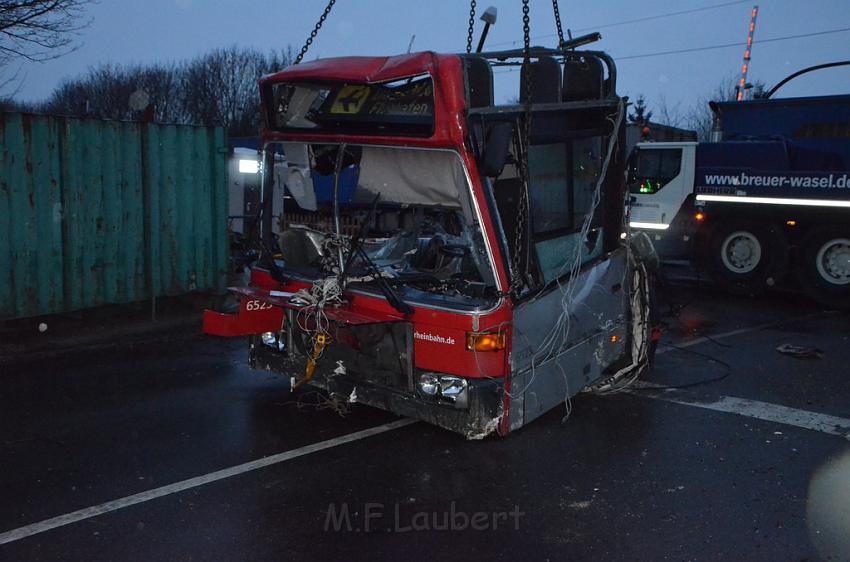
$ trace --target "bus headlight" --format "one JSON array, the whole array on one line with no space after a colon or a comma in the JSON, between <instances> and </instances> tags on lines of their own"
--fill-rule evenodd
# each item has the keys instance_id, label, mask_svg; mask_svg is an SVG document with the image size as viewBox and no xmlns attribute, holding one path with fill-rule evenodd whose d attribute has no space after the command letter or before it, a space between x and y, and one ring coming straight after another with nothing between
<instances>
[{"instance_id":1,"label":"bus headlight","mask_svg":"<svg viewBox=\"0 0 850 562\"><path fill-rule=\"evenodd\" d=\"M442 376L440 379L440 396L453 402L454 402L466 391L467 385L466 380L460 377L450 376Z\"/></svg>"},{"instance_id":2,"label":"bus headlight","mask_svg":"<svg viewBox=\"0 0 850 562\"><path fill-rule=\"evenodd\" d=\"M279 352L284 351L285 347L285 341L281 334L277 332L263 332L260 338L263 344Z\"/></svg>"},{"instance_id":3,"label":"bus headlight","mask_svg":"<svg viewBox=\"0 0 850 562\"><path fill-rule=\"evenodd\" d=\"M428 396L436 396L440 389L439 378L435 375L425 373L420 376L419 381L419 390L424 394Z\"/></svg>"},{"instance_id":4,"label":"bus headlight","mask_svg":"<svg viewBox=\"0 0 850 562\"><path fill-rule=\"evenodd\" d=\"M468 404L468 385L467 380L462 377L450 375L440 375L433 373L424 373L419 377L418 388L421 394L429 397L433 397L445 402L451 403L457 408L465 408Z\"/></svg>"}]
</instances>

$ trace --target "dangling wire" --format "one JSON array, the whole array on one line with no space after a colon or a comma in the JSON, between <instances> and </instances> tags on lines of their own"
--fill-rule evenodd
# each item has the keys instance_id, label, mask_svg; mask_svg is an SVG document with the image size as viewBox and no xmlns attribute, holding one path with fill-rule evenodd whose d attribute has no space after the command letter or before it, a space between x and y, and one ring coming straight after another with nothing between
<instances>
[{"instance_id":1,"label":"dangling wire","mask_svg":"<svg viewBox=\"0 0 850 562\"><path fill-rule=\"evenodd\" d=\"M470 0L470 9L468 27L468 31L466 51L468 54L472 52L472 45L474 29L475 14L476 8L476 0Z\"/></svg>"},{"instance_id":2,"label":"dangling wire","mask_svg":"<svg viewBox=\"0 0 850 562\"><path fill-rule=\"evenodd\" d=\"M322 26L332 9L336 1L337 0L329 0L329 2L309 36L305 43L302 47L293 64L299 64L309 49Z\"/></svg>"},{"instance_id":3,"label":"dangling wire","mask_svg":"<svg viewBox=\"0 0 850 562\"><path fill-rule=\"evenodd\" d=\"M554 14L558 37L559 37L559 42L558 46L559 48L563 45L564 41L564 35L560 15L558 0L552 0Z\"/></svg>"}]
</instances>

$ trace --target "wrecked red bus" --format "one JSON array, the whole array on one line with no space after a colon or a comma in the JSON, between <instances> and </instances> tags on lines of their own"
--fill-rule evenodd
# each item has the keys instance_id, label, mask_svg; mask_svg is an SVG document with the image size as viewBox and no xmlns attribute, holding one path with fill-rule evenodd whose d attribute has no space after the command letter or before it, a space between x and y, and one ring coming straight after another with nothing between
<instances>
[{"instance_id":1,"label":"wrecked red bus","mask_svg":"<svg viewBox=\"0 0 850 562\"><path fill-rule=\"evenodd\" d=\"M533 48L530 52L512 51L466 55L425 52L397 56L328 58L294 66L261 79L263 168L262 256L251 269L249 286L230 288L241 299L238 314L206 312L205 332L225 336L248 336L250 366L286 375L295 391L308 384L325 390L332 400L361 403L426 421L473 438L516 430L585 389L612 388L636 378L649 363L652 346L648 254L630 240L625 213L624 100L617 95L615 63L602 52ZM520 65L521 89L516 104L494 104L493 66ZM272 217L270 197L281 182L286 186L282 213ZM278 222L280 235L272 235L272 221Z\"/></svg>"}]
</instances>

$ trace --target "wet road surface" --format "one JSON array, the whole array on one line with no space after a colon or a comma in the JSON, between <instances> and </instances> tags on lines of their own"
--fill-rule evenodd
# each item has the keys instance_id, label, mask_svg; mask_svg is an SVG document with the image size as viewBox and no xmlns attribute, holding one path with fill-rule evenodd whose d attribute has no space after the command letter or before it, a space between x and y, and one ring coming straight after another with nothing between
<instances>
[{"instance_id":1,"label":"wet road surface","mask_svg":"<svg viewBox=\"0 0 850 562\"><path fill-rule=\"evenodd\" d=\"M754 301L680 287L669 292L668 329L653 371L641 389L611 396L580 395L573 400L571 418L564 424L562 407L506 438L473 442L423 423L388 427L397 417L357 404L343 417L309 395L300 401L289 394L287 380L245 367L245 342L192 335L3 363L0 399L0 560L498 559L566 560L755 560L850 559L850 443L840 423L850 423L850 323L847 313L829 313L785 295ZM774 351L782 343L818 347L825 358L801 360ZM34 524L105 503L109 512L76 516L46 531ZM751 400L755 409L718 411L726 396ZM659 393L646 385L681 386L710 379L717 382ZM375 435L344 443L339 438L376 427ZM245 463L296 450L260 468ZM833 431L803 428L808 421L835 423ZM157 494L130 501L121 500L160 489Z\"/></svg>"}]
</instances>

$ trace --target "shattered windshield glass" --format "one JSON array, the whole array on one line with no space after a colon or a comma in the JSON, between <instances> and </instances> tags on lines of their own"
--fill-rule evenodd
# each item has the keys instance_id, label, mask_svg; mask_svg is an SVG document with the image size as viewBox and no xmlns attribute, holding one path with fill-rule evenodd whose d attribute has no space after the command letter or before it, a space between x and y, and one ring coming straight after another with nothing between
<instances>
[{"instance_id":1,"label":"shattered windshield glass","mask_svg":"<svg viewBox=\"0 0 850 562\"><path fill-rule=\"evenodd\" d=\"M480 306L496 296L493 270L471 197L468 180L459 156L452 151L349 145L344 146L300 143L278 143L268 148L285 155L285 161L274 165L275 183L285 185L283 212L278 218L281 233L278 239L283 270L311 279L345 274L347 286L370 289L378 274L407 298L429 301L440 300L462 305Z\"/></svg>"}]
</instances>

